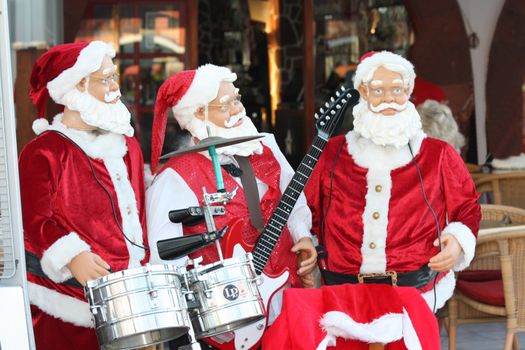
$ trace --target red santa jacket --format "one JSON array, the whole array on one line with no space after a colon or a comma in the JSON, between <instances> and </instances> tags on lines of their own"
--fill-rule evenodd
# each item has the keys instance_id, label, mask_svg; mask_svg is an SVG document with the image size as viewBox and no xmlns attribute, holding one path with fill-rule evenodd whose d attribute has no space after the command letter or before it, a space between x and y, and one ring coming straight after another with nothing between
<instances>
[{"instance_id":1,"label":"red santa jacket","mask_svg":"<svg viewBox=\"0 0 525 350\"><path fill-rule=\"evenodd\" d=\"M273 155L269 147L264 145L262 155L255 154L249 157L255 176L267 185L268 189L260 201L261 209L264 221L267 222L281 198L280 183L281 168L278 162ZM199 154L190 154L180 157L172 158L163 169L171 168L181 176L198 198L202 198L202 188L206 187L208 193L216 189L216 183L211 160ZM260 235L251 223L244 190L223 168L222 171L225 187L229 192L238 186L237 193L233 199L226 204L226 215L215 217L215 224L218 230L236 220L241 218L244 222L240 234L243 241L250 245L254 245ZM296 256L290 253L293 242L287 226L285 226L279 240L276 245L273 253L265 270L271 273L281 273L287 266L290 271L289 283L299 283L296 273ZM208 264L219 260L215 246L210 246L200 250L192 256L203 256L203 264ZM206 232L206 228L204 223L190 227L184 226L184 235Z\"/></svg>"},{"instance_id":2,"label":"red santa jacket","mask_svg":"<svg viewBox=\"0 0 525 350\"><path fill-rule=\"evenodd\" d=\"M59 283L73 277L66 265L80 252L89 250L99 255L116 271L138 266L147 261L148 255L143 249L127 243L115 220L109 194L115 206L115 214L119 223L128 237L138 245L147 243L144 204L144 175L142 154L137 140L112 133L96 136L66 128L57 118L51 128L62 132L74 140L86 153L58 133L50 131L39 136L26 145L20 155L19 164L24 233L25 249L39 257L44 271L51 279L38 277L28 272L30 302L47 313L68 322L87 327L91 327L91 315L82 290ZM88 161L88 154L97 178L108 192L106 193L93 174Z\"/></svg>"},{"instance_id":3,"label":"red santa jacket","mask_svg":"<svg viewBox=\"0 0 525 350\"><path fill-rule=\"evenodd\" d=\"M324 216L324 240L328 253L328 268L333 271L350 274L381 272L392 270L399 272L415 271L427 264L430 258L439 252L439 248L432 245L437 236L436 223L424 199L417 169L413 163L410 151L407 146L400 149L379 146L353 132L330 140L317 165L305 190L306 196L313 215L313 233L320 234ZM476 237L480 219L480 211L474 184L461 158L451 146L439 140L426 137L422 131L410 143L422 177L426 196L437 217L442 234L452 234L457 238L465 253L456 269L465 268L473 257ZM448 273L446 283L445 300L451 295L454 284L453 275ZM330 180L336 154L341 145L332 180Z\"/></svg>"}]
</instances>

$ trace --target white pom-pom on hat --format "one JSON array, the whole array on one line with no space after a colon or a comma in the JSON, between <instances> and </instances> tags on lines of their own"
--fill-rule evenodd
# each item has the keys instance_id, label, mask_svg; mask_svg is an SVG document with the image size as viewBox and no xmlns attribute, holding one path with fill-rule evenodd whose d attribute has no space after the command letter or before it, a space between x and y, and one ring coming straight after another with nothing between
<instances>
[{"instance_id":1,"label":"white pom-pom on hat","mask_svg":"<svg viewBox=\"0 0 525 350\"><path fill-rule=\"evenodd\" d=\"M33 122L32 127L33 130L36 135L39 135L49 129L49 122L44 118L38 118Z\"/></svg>"}]
</instances>

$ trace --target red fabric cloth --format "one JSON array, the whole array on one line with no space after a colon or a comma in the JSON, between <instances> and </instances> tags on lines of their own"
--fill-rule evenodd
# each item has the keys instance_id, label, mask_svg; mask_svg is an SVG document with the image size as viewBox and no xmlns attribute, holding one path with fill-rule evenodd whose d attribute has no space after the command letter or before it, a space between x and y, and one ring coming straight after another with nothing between
<instances>
[{"instance_id":1,"label":"red fabric cloth","mask_svg":"<svg viewBox=\"0 0 525 350\"><path fill-rule=\"evenodd\" d=\"M249 157L255 176L269 187L260 202L263 219L267 223L281 198L280 183L281 168L278 162L273 155L271 149L264 145L262 155L255 154ZM202 198L202 188L205 187L209 193L217 188L211 160L199 154L189 154L180 157L172 158L161 171L170 168L174 170L182 177L198 198ZM222 169L222 174L226 190L230 191L238 186L237 195L225 207L228 214L215 217L215 224L218 229L230 224L234 219L243 219L242 236L243 241L250 245L254 245L257 241L259 234L251 222L244 191L238 184L232 176ZM265 270L268 274L281 273L286 266L290 271L289 282L293 285L298 285L299 281L296 274L296 255L289 252L294 243L287 227L285 226L279 240L276 245ZM203 256L203 264L208 264L219 260L215 246L208 246L189 256ZM205 223L193 226L184 226L184 235L201 233L206 231Z\"/></svg>"},{"instance_id":2,"label":"red fabric cloth","mask_svg":"<svg viewBox=\"0 0 525 350\"><path fill-rule=\"evenodd\" d=\"M36 349L41 350L99 350L99 346L94 328L76 327L70 323L64 322L54 317L47 314L33 305L31 305L31 310ZM60 339L60 341L55 340Z\"/></svg>"},{"instance_id":3,"label":"red fabric cloth","mask_svg":"<svg viewBox=\"0 0 525 350\"><path fill-rule=\"evenodd\" d=\"M496 306L504 306L505 304L503 285L503 281L501 279L497 280L491 280L487 281L475 282L467 281L458 279L456 287L461 293L470 298L483 303Z\"/></svg>"},{"instance_id":4,"label":"red fabric cloth","mask_svg":"<svg viewBox=\"0 0 525 350\"><path fill-rule=\"evenodd\" d=\"M34 139L23 148L19 160L20 182L25 248L41 259L44 252L58 240L72 232L76 232L80 238L90 246L92 252L98 255L110 265L113 271L120 271L128 268L129 253L125 240L115 221L109 198L94 178L85 155L68 140L54 132L48 132ZM145 218L145 197L143 160L139 144L135 138L126 138L127 152L124 159L129 179L134 192L143 233L143 242L147 244L147 232ZM28 272L28 281L86 302L83 290L54 282L50 279L38 277ZM122 224L116 193L109 174L102 160L91 159L97 177L109 192L116 206L118 221ZM59 349L62 344L74 344L78 336L73 332L66 333L41 331L37 333L46 339L37 341L53 344L54 349ZM142 263L149 261L149 255L147 251ZM80 333L84 332L84 327L74 327ZM44 317L45 321L54 317ZM42 326L45 331L48 326Z\"/></svg>"},{"instance_id":5,"label":"red fabric cloth","mask_svg":"<svg viewBox=\"0 0 525 350\"><path fill-rule=\"evenodd\" d=\"M351 317L354 321L365 324L384 316L389 313L402 313L403 307L407 311L420 343L425 350L440 349L440 339L436 319L416 289L408 287L399 287L395 288L385 285L362 284L358 285L345 284L336 286L325 286L319 289L288 289L284 291L283 310L278 318L265 334L263 338L262 348L274 350L308 350L315 349L327 335L320 326L320 320L327 312L340 311ZM333 349L343 349L368 350L368 344L358 340L338 337L336 341L337 346ZM389 350L406 349L404 339L391 342L385 347Z\"/></svg>"},{"instance_id":6,"label":"red fabric cloth","mask_svg":"<svg viewBox=\"0 0 525 350\"><path fill-rule=\"evenodd\" d=\"M367 184L367 170L358 166L348 152L346 142L341 150L333 176L330 209L326 211L330 200L330 178L335 156L344 136L340 136L331 139L325 149L306 187L305 192L313 217L312 233L319 234L321 222L324 214L324 240L328 253L328 269L338 272L352 274L359 274L362 261L363 213L366 204ZM391 196L388 205L388 222L386 242L387 269L399 272L414 271L427 264L430 258L439 252L439 248L432 245L436 237L436 224L423 199L417 171L411 162L390 172L392 184ZM430 138L425 138L418 153L415 158L420 168L427 198L437 216L441 229L445 228L447 212L449 222L461 222L477 234L480 217L478 198L470 175L466 169L464 163L457 153L443 142Z\"/></svg>"},{"instance_id":7,"label":"red fabric cloth","mask_svg":"<svg viewBox=\"0 0 525 350\"><path fill-rule=\"evenodd\" d=\"M425 80L419 77L415 77L415 82L414 89L411 95L410 99L416 106L424 102L429 99L434 100L438 102L443 102L447 100L446 95L442 87L438 85L431 82Z\"/></svg>"},{"instance_id":8,"label":"red fabric cloth","mask_svg":"<svg viewBox=\"0 0 525 350\"><path fill-rule=\"evenodd\" d=\"M37 60L33 68L30 79L30 90L29 94L32 101L37 108L38 116L43 117L45 114L46 102L49 96L47 88L47 83L51 81L61 74L65 70L71 67L75 64L80 53L90 43L86 42L78 42L58 45L50 49Z\"/></svg>"}]
</instances>

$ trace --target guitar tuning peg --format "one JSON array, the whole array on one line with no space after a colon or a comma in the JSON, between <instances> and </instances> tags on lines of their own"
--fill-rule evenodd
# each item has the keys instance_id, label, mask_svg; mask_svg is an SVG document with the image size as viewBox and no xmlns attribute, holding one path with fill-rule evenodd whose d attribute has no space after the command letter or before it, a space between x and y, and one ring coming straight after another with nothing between
<instances>
[{"instance_id":1,"label":"guitar tuning peg","mask_svg":"<svg viewBox=\"0 0 525 350\"><path fill-rule=\"evenodd\" d=\"M329 106L330 106L328 102L325 102L325 107L329 108Z\"/></svg>"},{"instance_id":2,"label":"guitar tuning peg","mask_svg":"<svg viewBox=\"0 0 525 350\"><path fill-rule=\"evenodd\" d=\"M319 109L321 113L325 113L324 112L323 108L321 108Z\"/></svg>"},{"instance_id":3,"label":"guitar tuning peg","mask_svg":"<svg viewBox=\"0 0 525 350\"><path fill-rule=\"evenodd\" d=\"M335 102L335 101L334 97L331 97L330 100L331 102Z\"/></svg>"},{"instance_id":4,"label":"guitar tuning peg","mask_svg":"<svg viewBox=\"0 0 525 350\"><path fill-rule=\"evenodd\" d=\"M319 117L317 113L315 113L314 116L315 119L318 119Z\"/></svg>"},{"instance_id":5,"label":"guitar tuning peg","mask_svg":"<svg viewBox=\"0 0 525 350\"><path fill-rule=\"evenodd\" d=\"M341 102L344 103L346 103L348 101L344 99L343 98Z\"/></svg>"},{"instance_id":6,"label":"guitar tuning peg","mask_svg":"<svg viewBox=\"0 0 525 350\"><path fill-rule=\"evenodd\" d=\"M344 91L346 89L344 85L342 86L341 87L341 91Z\"/></svg>"},{"instance_id":7,"label":"guitar tuning peg","mask_svg":"<svg viewBox=\"0 0 525 350\"><path fill-rule=\"evenodd\" d=\"M341 109L341 106L340 105L336 105L336 109Z\"/></svg>"},{"instance_id":8,"label":"guitar tuning peg","mask_svg":"<svg viewBox=\"0 0 525 350\"><path fill-rule=\"evenodd\" d=\"M325 124L322 120L320 123L321 126L324 126Z\"/></svg>"},{"instance_id":9,"label":"guitar tuning peg","mask_svg":"<svg viewBox=\"0 0 525 350\"><path fill-rule=\"evenodd\" d=\"M349 93L346 95L349 99L351 96L351 94Z\"/></svg>"},{"instance_id":10,"label":"guitar tuning peg","mask_svg":"<svg viewBox=\"0 0 525 350\"><path fill-rule=\"evenodd\" d=\"M336 96L339 97L340 96L340 92L338 91L336 91Z\"/></svg>"},{"instance_id":11,"label":"guitar tuning peg","mask_svg":"<svg viewBox=\"0 0 525 350\"><path fill-rule=\"evenodd\" d=\"M326 116L325 118L326 120L330 120L331 119L330 116Z\"/></svg>"},{"instance_id":12,"label":"guitar tuning peg","mask_svg":"<svg viewBox=\"0 0 525 350\"><path fill-rule=\"evenodd\" d=\"M335 115L336 112L332 110L330 113L333 115Z\"/></svg>"}]
</instances>

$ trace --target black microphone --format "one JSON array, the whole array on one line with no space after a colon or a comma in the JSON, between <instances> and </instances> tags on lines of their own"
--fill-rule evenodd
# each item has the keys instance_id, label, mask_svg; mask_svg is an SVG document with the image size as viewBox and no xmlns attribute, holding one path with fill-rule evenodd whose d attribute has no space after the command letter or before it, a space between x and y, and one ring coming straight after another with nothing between
<instances>
[{"instance_id":1,"label":"black microphone","mask_svg":"<svg viewBox=\"0 0 525 350\"><path fill-rule=\"evenodd\" d=\"M187 226L193 226L198 224L204 220L204 208L200 206L192 206L187 208L173 210L169 211L168 216L169 220L174 223L181 223ZM213 216L221 215L225 215L225 208L222 206L211 206L210 208Z\"/></svg>"},{"instance_id":2,"label":"black microphone","mask_svg":"<svg viewBox=\"0 0 525 350\"><path fill-rule=\"evenodd\" d=\"M218 239L222 238L229 226L225 226L221 230L208 233L208 232L205 233L189 235L157 241L158 252L161 259L166 260L170 260L182 257L209 245Z\"/></svg>"}]
</instances>

